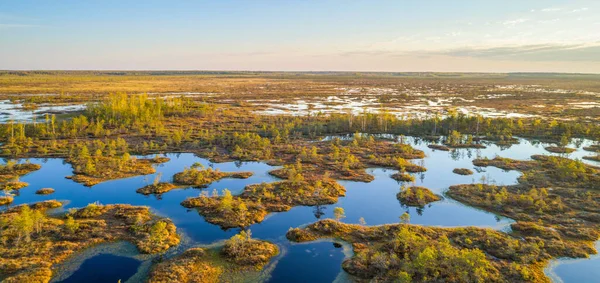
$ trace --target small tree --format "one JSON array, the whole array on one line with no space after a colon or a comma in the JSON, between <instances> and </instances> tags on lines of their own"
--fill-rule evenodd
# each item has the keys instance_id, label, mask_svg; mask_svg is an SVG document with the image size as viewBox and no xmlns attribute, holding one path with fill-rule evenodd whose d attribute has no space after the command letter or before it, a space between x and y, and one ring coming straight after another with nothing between
<instances>
[{"instance_id":1,"label":"small tree","mask_svg":"<svg viewBox=\"0 0 600 283\"><path fill-rule=\"evenodd\" d=\"M74 220L72 216L69 215L65 221L64 223L64 227L67 232L72 234L76 232L79 228L79 223L78 223Z\"/></svg>"},{"instance_id":2,"label":"small tree","mask_svg":"<svg viewBox=\"0 0 600 283\"><path fill-rule=\"evenodd\" d=\"M362 217L360 217L359 220L359 224L364 226L365 225L367 224L364 218Z\"/></svg>"},{"instance_id":3,"label":"small tree","mask_svg":"<svg viewBox=\"0 0 600 283\"><path fill-rule=\"evenodd\" d=\"M410 214L406 212L404 213L400 216L400 219L401 223L406 224L410 222Z\"/></svg>"},{"instance_id":4,"label":"small tree","mask_svg":"<svg viewBox=\"0 0 600 283\"><path fill-rule=\"evenodd\" d=\"M232 208L233 201L233 197L231 193L228 189L224 189L223 192L224 194L221 200L221 208L227 210L231 210Z\"/></svg>"},{"instance_id":5,"label":"small tree","mask_svg":"<svg viewBox=\"0 0 600 283\"><path fill-rule=\"evenodd\" d=\"M12 226L15 230L17 235L17 246L23 238L26 242L30 242L30 236L34 229L34 224L31 209L26 205L21 207L21 211L18 215L14 217L12 222Z\"/></svg>"},{"instance_id":6,"label":"small tree","mask_svg":"<svg viewBox=\"0 0 600 283\"><path fill-rule=\"evenodd\" d=\"M163 221L158 221L151 227L150 232L150 240L152 243L159 244L163 242L169 234L167 228L166 229L167 225L168 224Z\"/></svg>"},{"instance_id":7,"label":"small tree","mask_svg":"<svg viewBox=\"0 0 600 283\"><path fill-rule=\"evenodd\" d=\"M345 218L345 212L343 208L339 207L335 207L333 213L334 211L334 216L337 221L339 221L343 218Z\"/></svg>"}]
</instances>

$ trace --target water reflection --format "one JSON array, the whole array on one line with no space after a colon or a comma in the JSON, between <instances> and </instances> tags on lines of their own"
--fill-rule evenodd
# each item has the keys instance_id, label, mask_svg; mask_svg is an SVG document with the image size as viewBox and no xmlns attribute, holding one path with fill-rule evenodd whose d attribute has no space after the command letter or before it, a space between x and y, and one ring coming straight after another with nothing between
<instances>
[{"instance_id":1,"label":"water reflection","mask_svg":"<svg viewBox=\"0 0 600 283\"><path fill-rule=\"evenodd\" d=\"M273 274L272 282L291 282L298 278L308 281L331 281L341 270L340 264L343 259L330 243L315 243L308 245L290 245L284 236L290 227L297 227L325 218L333 218L333 207L343 207L346 213L345 223L365 223L375 225L400 222L399 217L405 212L410 213L410 222L414 224L449 227L464 226L490 227L503 230L512 220L464 205L447 197L422 208L403 207L396 198L401 184L389 177L397 171L372 167L366 171L376 177L371 183L339 181L347 189L346 196L340 198L337 204L311 207L296 207L286 212L272 213L262 222L249 227L256 238L267 239L289 248L288 252L279 261ZM157 176L163 181L170 181L173 175L196 162L223 171L251 171L255 174L247 179L223 179L208 186L205 190L221 192L226 188L239 195L245 186L251 184L277 181L268 172L276 168L260 162L238 162L214 163L187 153L166 155L171 161L156 166L157 173L145 176L139 176L102 183L90 188L64 178L72 174L72 167L61 159L31 159L31 162L41 164L43 168L20 179L30 184L16 193L14 205L52 199L69 201L64 208L81 207L97 201L103 204L123 203L148 206L157 214L171 218L180 231L189 239L189 245L207 244L226 239L237 233L238 229L224 230L207 222L194 210L189 210L179 205L185 198L198 196L202 190L191 188L178 189L159 196L146 196L136 193L137 189L149 183ZM547 144L521 139L519 144L504 146L487 143L485 149L459 149L448 152L428 148L429 142L419 138L403 137L404 141L425 152L426 158L414 161L427 168L426 172L414 174L416 179L413 185L426 187L442 196L450 185L480 182L501 185L511 185L516 183L520 173L516 171L508 171L492 167L480 168L471 164L474 158L502 156L517 159L528 159L535 154L552 154L543 149ZM579 158L591 154L580 149L593 143L588 140L576 140L571 146L579 149L567 156L571 158ZM469 168L475 173L470 176L457 175L452 172L456 168ZM45 187L55 188L56 192L49 195L36 195L34 191ZM298 272L304 266L314 268L307 272ZM559 270L570 267L564 266L557 270L557 274L567 274ZM315 272L319 267L323 269L322 273ZM389 140L397 138L388 135Z\"/></svg>"}]
</instances>

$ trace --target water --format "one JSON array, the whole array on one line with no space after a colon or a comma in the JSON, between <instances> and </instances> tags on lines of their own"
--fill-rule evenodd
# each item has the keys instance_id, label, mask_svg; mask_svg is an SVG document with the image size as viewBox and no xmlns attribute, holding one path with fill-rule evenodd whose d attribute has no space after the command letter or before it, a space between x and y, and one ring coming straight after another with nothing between
<instances>
[{"instance_id":1,"label":"water","mask_svg":"<svg viewBox=\"0 0 600 283\"><path fill-rule=\"evenodd\" d=\"M289 282L295 280L306 282L330 282L342 273L341 262L344 257L341 249L335 249L330 242L320 242L292 246L284 237L289 228L301 226L325 218L332 218L334 207L343 207L347 215L342 221L357 224L362 216L368 225L375 225L400 222L399 217L407 210L412 224L447 227L470 226L488 227L501 230L506 229L513 220L461 204L447 197L440 201L432 203L421 209L403 207L396 198L401 185L390 177L396 170L373 168L366 171L376 177L371 183L339 181L348 191L336 204L316 207L296 207L287 212L271 213L265 220L250 227L255 238L273 241L287 251L276 264L270 282ZM212 183L205 190L211 191L215 189L220 192L227 187L234 194L239 194L246 185L278 180L267 172L277 168L260 162L237 162L215 163L188 153L165 155L172 160L163 164L156 165L157 173L145 176L139 176L105 182L89 188L63 177L72 175L72 167L59 159L31 159L32 163L42 164L42 169L20 178L31 185L20 190L13 205L52 199L63 200L67 202L64 208L83 207L90 203L115 204L120 203L149 206L153 212L171 219L185 237L184 246L190 246L214 243L228 238L237 233L239 229L224 230L207 222L194 210L189 210L179 205L185 198L198 196L202 190L191 188L173 190L160 196L146 196L136 193L136 189L151 183L157 174L161 173L161 181L171 181L173 175L196 162L225 171L250 171L255 174L247 179L225 179ZM543 148L548 144L538 144L522 139L520 144L509 147L501 147L491 144L485 149L462 149L448 152L429 149L426 143L414 138L404 138L407 142L426 153L426 158L414 161L427 167L427 172L415 174L416 180L415 185L423 186L442 196L450 185L480 182L486 182L501 185L515 184L521 173L491 167L477 168L473 166L472 160L479 157L493 158L497 155L517 159L527 159L534 154L551 154ZM598 266L598 260L582 260L577 263L559 264L556 268L556 274L566 282L580 282L571 278L569 274L578 274L590 264ZM90 258L78 271L90 279L95 269L106 269L105 265L120 265L119 260L115 262ZM579 158L592 153L582 151L581 147L592 144L587 140L580 144L577 151L566 156L573 158ZM455 168L470 168L476 173L470 176L457 175L451 171ZM36 195L34 191L45 187L55 188L55 193L48 195ZM307 272L298 272L306 267Z\"/></svg>"},{"instance_id":2,"label":"water","mask_svg":"<svg viewBox=\"0 0 600 283\"><path fill-rule=\"evenodd\" d=\"M599 255L594 255L587 259L563 259L553 260L546 269L545 272L553 281L562 283L569 282L598 282L600 278L600 257ZM596 244L596 249L600 251L600 240Z\"/></svg>"},{"instance_id":3,"label":"water","mask_svg":"<svg viewBox=\"0 0 600 283\"><path fill-rule=\"evenodd\" d=\"M316 282L333 282L339 274L339 269L345 256L343 250L342 246L336 247L330 242L318 242L307 244L294 244L287 248L285 256L278 262L270 278L269 282L286 282L291 283Z\"/></svg>"},{"instance_id":4,"label":"water","mask_svg":"<svg viewBox=\"0 0 600 283\"><path fill-rule=\"evenodd\" d=\"M141 262L132 258L107 254L99 254L85 261L75 273L66 279L59 282L64 283L74 283L81 282L94 283L117 282L124 282L136 273L138 267L140 266Z\"/></svg>"},{"instance_id":5,"label":"water","mask_svg":"<svg viewBox=\"0 0 600 283\"><path fill-rule=\"evenodd\" d=\"M35 120L39 121L45 119L45 113L69 113L84 110L86 106L82 104L62 105L53 105L45 104L39 105L39 107L33 110L22 109L23 105L19 103L13 103L9 100L0 100L0 123L6 123L10 121L19 122L30 122Z\"/></svg>"}]
</instances>

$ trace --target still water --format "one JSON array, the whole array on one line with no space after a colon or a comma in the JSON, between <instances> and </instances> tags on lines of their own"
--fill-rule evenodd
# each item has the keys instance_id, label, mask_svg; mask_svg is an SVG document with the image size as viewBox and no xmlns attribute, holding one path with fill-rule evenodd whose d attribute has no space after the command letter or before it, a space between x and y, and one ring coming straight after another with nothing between
<instances>
[{"instance_id":1,"label":"still water","mask_svg":"<svg viewBox=\"0 0 600 283\"><path fill-rule=\"evenodd\" d=\"M336 204L314 207L296 207L286 212L272 213L263 222L250 226L254 237L272 241L285 248L285 253L277 260L270 282L331 282L342 273L341 264L345 254L329 242L321 242L291 245L284 237L290 227L296 227L311 223L319 219L333 217L333 207L343 207L347 215L343 222L358 223L361 216L369 226L399 222L399 216L406 212L410 214L410 222L414 224L446 227L469 226L487 227L505 231L513 221L460 203L446 197L421 209L403 207L396 198L401 184L389 177L397 171L380 168L371 168L366 170L376 178L371 183L339 181L348 191ZM194 210L189 210L179 205L185 198L198 196L202 190L191 188L175 190L159 196L146 196L136 193L136 189L151 183L156 175L160 174L162 181L171 181L173 175L196 162L225 171L250 171L255 174L247 179L224 179L213 183L204 190L220 192L226 188L239 195L245 186L251 184L277 181L268 172L276 168L260 162L238 162L214 163L189 153L179 154L165 154L171 161L155 166L158 173L105 182L89 188L64 178L72 174L72 167L61 159L29 159L33 163L41 164L43 168L20 179L30 185L20 190L12 205L35 202L50 199L66 201L65 209L85 206L90 203L113 204L122 203L149 206L154 213L170 218L185 237L185 246L208 244L226 239L237 233L238 229L223 230L217 226L208 223ZM520 139L520 144L504 148L491 144L484 149L462 149L449 152L433 150L419 139L407 137L403 140L426 153L426 158L413 161L426 167L428 172L415 174L415 185L427 187L435 193L443 195L450 185L482 182L504 185L515 184L521 173L491 167L477 168L473 166L472 160L479 157L493 158L497 155L517 159L526 159L535 154L551 154L543 148L548 145ZM140 261L135 259L107 254L100 254L86 260L65 282L76 282L81 278L92 278L100 270L112 270L102 282L116 282L117 277L123 282L136 272ZM557 265L553 268L557 279L566 282L582 282L579 271L590 266L600 267L600 260L581 260ZM567 157L580 158L591 153L583 151L581 147L589 145L590 141L585 140L580 143L570 145L579 149ZM455 168L470 168L476 173L470 176L457 175L451 171ZM48 195L36 195L34 191L45 187L55 188L55 193ZM307 268L307 272L300 272L298 268ZM595 164L594 160L585 162Z\"/></svg>"}]
</instances>

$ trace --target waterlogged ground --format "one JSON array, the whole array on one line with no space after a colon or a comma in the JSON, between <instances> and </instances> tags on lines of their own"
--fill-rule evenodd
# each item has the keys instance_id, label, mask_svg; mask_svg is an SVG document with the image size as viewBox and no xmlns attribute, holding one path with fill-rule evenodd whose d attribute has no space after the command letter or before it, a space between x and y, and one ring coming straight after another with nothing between
<instances>
[{"instance_id":1,"label":"waterlogged ground","mask_svg":"<svg viewBox=\"0 0 600 283\"><path fill-rule=\"evenodd\" d=\"M272 271L270 282L330 282L345 276L340 266L343 259L348 256L344 248L334 246L331 242L320 242L305 244L291 244L285 238L285 234L290 227L296 227L313 222L320 218L333 218L333 207L343 207L346 213L345 223L358 223L361 216L369 226L399 222L399 216L406 211L410 214L410 222L414 224L450 227L463 226L488 227L501 230L507 229L512 220L464 205L446 197L421 209L403 207L395 197L401 185L389 176L397 171L375 168L366 170L376 178L370 183L339 181L347 190L346 197L341 198L337 204L315 207L296 207L288 211L269 215L263 222L250 226L253 237L273 241L282 247L282 255L276 258L268 270ZM183 244L174 253L191 246L214 243L228 238L237 233L238 229L223 230L217 226L208 223L194 210L189 210L179 205L185 198L198 196L202 190L190 188L171 191L161 196L146 196L136 193L137 189L150 183L158 173L163 181L170 181L173 175L196 162L225 171L251 171L255 174L247 179L224 179L211 184L206 190L210 192L227 188L235 194L240 193L246 185L278 180L267 172L276 168L260 162L239 162L213 163L190 154L167 154L171 161L156 166L157 174L104 182L90 188L64 178L72 174L72 167L61 159L29 159L32 163L42 164L42 169L20 178L31 185L20 190L12 205L55 199L68 202L63 209L85 206L93 202L108 204L124 203L149 206L157 214L171 218L184 237ZM475 168L471 160L480 157L492 158L497 155L517 159L527 159L534 154L551 154L544 149L545 144L520 139L520 144L502 148L490 143L486 149L462 149L448 152L429 149L426 143L414 138L404 138L404 141L425 152L426 158L414 162L427 167L427 172L415 174L417 185L426 187L442 196L450 185L479 182L507 185L515 184L520 173L493 168ZM143 275L138 266L151 266L148 258L145 262L124 256L99 253L85 259L75 259L77 268L66 273L57 272L59 277L66 282L75 282L80 278L92 278L97 270L115 270L113 276L125 280L131 276L130 282L140 281ZM564 282L583 282L586 273L580 271L600 266L600 261L595 258L591 260L568 261L557 260L551 270L552 276ZM567 155L573 159L592 154L580 148L592 144L586 140L569 145L579 150ZM456 175L451 171L455 168L470 168L476 173L469 176ZM54 188L56 192L47 196L36 195L34 191L46 187ZM585 161L591 164L600 165L593 161ZM112 277L105 280L114 281Z\"/></svg>"},{"instance_id":2,"label":"waterlogged ground","mask_svg":"<svg viewBox=\"0 0 600 283\"><path fill-rule=\"evenodd\" d=\"M84 110L86 105L80 104L58 105L40 104L34 109L26 109L21 103L13 103L8 100L0 100L0 123L7 123L11 121L16 122L31 122L35 120L41 120L45 119L46 114L52 115L53 114L64 114Z\"/></svg>"}]
</instances>

